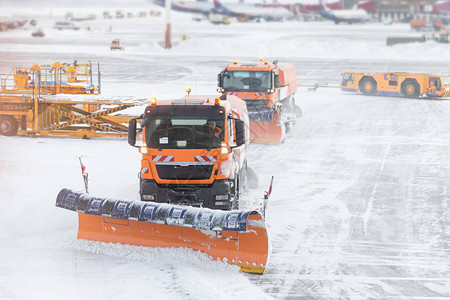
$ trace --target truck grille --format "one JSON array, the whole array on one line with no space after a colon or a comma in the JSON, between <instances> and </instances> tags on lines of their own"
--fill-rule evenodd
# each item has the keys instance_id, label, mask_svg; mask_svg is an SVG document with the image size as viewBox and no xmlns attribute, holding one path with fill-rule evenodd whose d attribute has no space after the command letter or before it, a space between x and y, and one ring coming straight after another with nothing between
<instances>
[{"instance_id":1,"label":"truck grille","mask_svg":"<svg viewBox=\"0 0 450 300\"><path fill-rule=\"evenodd\" d=\"M255 121L272 122L273 118L273 113L274 115L275 111L271 109L264 109L260 111L250 112L249 113L249 120L251 121Z\"/></svg>"},{"instance_id":2,"label":"truck grille","mask_svg":"<svg viewBox=\"0 0 450 300\"><path fill-rule=\"evenodd\" d=\"M213 163L193 164L179 164L175 163L167 164L157 163L156 168L158 175L160 179L171 180L202 180L209 179L211 176L213 168Z\"/></svg>"},{"instance_id":3,"label":"truck grille","mask_svg":"<svg viewBox=\"0 0 450 300\"><path fill-rule=\"evenodd\" d=\"M268 105L269 100L263 100L249 99L245 99L246 104L249 112L254 111L258 111L262 109Z\"/></svg>"}]
</instances>

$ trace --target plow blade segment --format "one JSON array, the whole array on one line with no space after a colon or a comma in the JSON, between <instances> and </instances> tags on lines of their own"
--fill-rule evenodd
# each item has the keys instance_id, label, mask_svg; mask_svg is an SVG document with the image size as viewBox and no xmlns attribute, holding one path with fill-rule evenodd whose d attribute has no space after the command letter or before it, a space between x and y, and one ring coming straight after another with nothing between
<instances>
[{"instance_id":1,"label":"plow blade segment","mask_svg":"<svg viewBox=\"0 0 450 300\"><path fill-rule=\"evenodd\" d=\"M264 220L257 211L225 211L149 202L121 200L94 197L84 193L64 189L57 195L56 206L62 208L77 212L79 217L78 239L118 243L150 247L186 247L209 254L213 259L240 266L242 271L251 273L264 274L268 260L269 242Z\"/></svg>"},{"instance_id":2,"label":"plow blade segment","mask_svg":"<svg viewBox=\"0 0 450 300\"><path fill-rule=\"evenodd\" d=\"M249 112L250 126L250 138L252 142L260 143L273 144L280 144L284 140L285 136L285 125L281 122L279 113L273 110L266 110L268 111Z\"/></svg>"}]
</instances>

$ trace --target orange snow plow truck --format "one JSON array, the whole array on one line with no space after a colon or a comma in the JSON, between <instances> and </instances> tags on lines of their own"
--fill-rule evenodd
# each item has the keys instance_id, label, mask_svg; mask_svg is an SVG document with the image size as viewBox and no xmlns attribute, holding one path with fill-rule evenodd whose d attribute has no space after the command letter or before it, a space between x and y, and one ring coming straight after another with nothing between
<instances>
[{"instance_id":1,"label":"orange snow plow truck","mask_svg":"<svg viewBox=\"0 0 450 300\"><path fill-rule=\"evenodd\" d=\"M301 109L295 105L295 100L294 95L297 89L297 79L295 67L291 64L274 62L269 64L267 60L261 60L256 64L240 64L235 60L233 64L228 65L218 76L218 86L221 92L225 95L235 95L242 99L246 102L250 120L250 133L251 141L261 143L280 144L285 138L285 131L296 123L296 119L301 116Z\"/></svg>"},{"instance_id":2,"label":"orange snow plow truck","mask_svg":"<svg viewBox=\"0 0 450 300\"><path fill-rule=\"evenodd\" d=\"M398 72L394 73L378 73L347 72L342 73L341 90L351 92L360 92L365 95L403 96L409 98L429 97L432 98L446 98L450 97L450 75L415 74Z\"/></svg>"},{"instance_id":3,"label":"orange snow plow truck","mask_svg":"<svg viewBox=\"0 0 450 300\"><path fill-rule=\"evenodd\" d=\"M249 141L249 121L245 103L235 96L224 95L219 98L212 96L187 96L183 99L159 101L153 99L151 104L145 110L141 124L143 131L143 138L142 145L139 149L142 155L140 178L140 193L142 201L150 201L162 203L170 203L226 210L239 208L239 193L245 188L247 179L247 163L246 154ZM136 121L132 120L129 124L129 145L136 146Z\"/></svg>"},{"instance_id":4,"label":"orange snow plow truck","mask_svg":"<svg viewBox=\"0 0 450 300\"><path fill-rule=\"evenodd\" d=\"M269 242L264 219L259 212L250 210L237 210L240 191L245 188L246 174L246 150L249 140L248 117L245 103L235 96L224 95L219 98L212 96L188 96L182 99L159 101L153 100L141 118L142 144L139 149L142 154L140 178L140 189L141 201L116 200L105 198L98 198L64 189L59 193L55 206L78 212L79 220L78 238L97 241L118 243L150 247L187 247L208 254L212 259L239 266L243 272L264 274L269 254ZM129 143L135 147L137 136L137 119L132 119L129 124Z\"/></svg>"}]
</instances>

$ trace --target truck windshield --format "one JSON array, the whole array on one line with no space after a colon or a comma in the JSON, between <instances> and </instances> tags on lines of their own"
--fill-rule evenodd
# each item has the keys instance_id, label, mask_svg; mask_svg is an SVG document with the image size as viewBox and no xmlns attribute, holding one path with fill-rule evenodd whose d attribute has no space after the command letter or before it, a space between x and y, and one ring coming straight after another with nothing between
<instances>
[{"instance_id":1,"label":"truck windshield","mask_svg":"<svg viewBox=\"0 0 450 300\"><path fill-rule=\"evenodd\" d=\"M442 81L442 85L449 86L450 84L450 76L443 76L441 77Z\"/></svg>"},{"instance_id":2,"label":"truck windshield","mask_svg":"<svg viewBox=\"0 0 450 300\"><path fill-rule=\"evenodd\" d=\"M271 72L267 71L229 71L227 70L223 72L222 88L226 91L245 92L268 92L272 87Z\"/></svg>"},{"instance_id":3,"label":"truck windshield","mask_svg":"<svg viewBox=\"0 0 450 300\"><path fill-rule=\"evenodd\" d=\"M176 149L195 149L220 148L224 135L224 119L189 118L177 117L161 117L153 116L146 123L146 139L147 147L151 148Z\"/></svg>"}]
</instances>

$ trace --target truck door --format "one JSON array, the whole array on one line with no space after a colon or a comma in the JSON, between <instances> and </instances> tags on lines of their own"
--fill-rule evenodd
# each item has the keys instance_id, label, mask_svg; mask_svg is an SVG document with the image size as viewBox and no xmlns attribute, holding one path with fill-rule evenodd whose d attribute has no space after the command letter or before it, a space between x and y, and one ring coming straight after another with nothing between
<instances>
[{"instance_id":1,"label":"truck door","mask_svg":"<svg viewBox=\"0 0 450 300\"><path fill-rule=\"evenodd\" d=\"M349 89L353 84L354 80L354 74L352 73L344 73L344 75L342 81L342 87L347 87L348 85Z\"/></svg>"},{"instance_id":2,"label":"truck door","mask_svg":"<svg viewBox=\"0 0 450 300\"><path fill-rule=\"evenodd\" d=\"M426 94L437 94L441 89L441 81L439 77L429 77L428 88L426 92Z\"/></svg>"},{"instance_id":3,"label":"truck door","mask_svg":"<svg viewBox=\"0 0 450 300\"><path fill-rule=\"evenodd\" d=\"M230 146L235 146L235 135L234 131L233 120L232 118L228 118L228 142Z\"/></svg>"}]
</instances>

